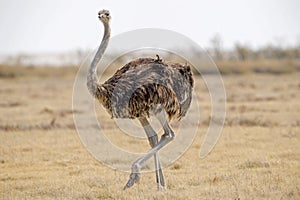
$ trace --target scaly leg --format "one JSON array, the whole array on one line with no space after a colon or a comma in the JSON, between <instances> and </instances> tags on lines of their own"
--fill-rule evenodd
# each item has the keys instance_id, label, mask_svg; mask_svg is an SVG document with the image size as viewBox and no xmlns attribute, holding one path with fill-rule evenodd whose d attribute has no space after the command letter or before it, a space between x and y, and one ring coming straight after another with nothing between
<instances>
[{"instance_id":1,"label":"scaly leg","mask_svg":"<svg viewBox=\"0 0 300 200\"><path fill-rule=\"evenodd\" d=\"M157 117L163 127L164 131L164 133L161 138L159 142L149 151L142 157L135 161L132 166L132 172L130 175L129 181L127 183L124 188L125 189L131 187L135 182L139 182L140 178L140 172L141 168L147 160L148 160L154 155L162 148L166 145L171 141L173 140L175 136L174 133L169 125L168 121L166 120L165 113L163 110L162 112L157 115Z\"/></svg>"},{"instance_id":2,"label":"scaly leg","mask_svg":"<svg viewBox=\"0 0 300 200\"><path fill-rule=\"evenodd\" d=\"M158 138L157 134L153 129L146 118L144 117L143 117L139 119L139 120L143 127L146 133L150 144L152 148L158 143ZM154 154L155 167L156 177L157 186L158 190L164 189L165 185L164 178L159 159L158 152Z\"/></svg>"}]
</instances>

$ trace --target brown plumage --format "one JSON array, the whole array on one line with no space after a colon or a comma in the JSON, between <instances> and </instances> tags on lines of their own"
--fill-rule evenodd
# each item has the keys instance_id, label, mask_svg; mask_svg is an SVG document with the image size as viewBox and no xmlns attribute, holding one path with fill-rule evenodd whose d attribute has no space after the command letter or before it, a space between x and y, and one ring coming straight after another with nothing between
<instances>
[{"instance_id":1,"label":"brown plumage","mask_svg":"<svg viewBox=\"0 0 300 200\"><path fill-rule=\"evenodd\" d=\"M193 82L192 74L189 66L183 66L179 64L165 63L158 59L146 58L140 58L130 62L120 69L110 78L105 82L97 87L99 91L97 97L102 104L108 111L112 117L121 118L136 118L144 116L149 118L150 112L156 113L159 109L163 108L168 115L169 119L175 118L179 119L185 115L191 102Z\"/></svg>"},{"instance_id":2,"label":"brown plumage","mask_svg":"<svg viewBox=\"0 0 300 200\"><path fill-rule=\"evenodd\" d=\"M104 35L101 43L91 64L87 78L87 85L90 92L107 110L111 114L112 118L138 118L142 125L148 137L149 142L152 148L147 154L133 163L130 178L124 189L131 187L134 183L139 182L141 166L152 156L154 157L158 190L165 187L164 177L162 171L161 166L157 152L174 138L174 133L169 125L167 120L165 120L165 113L170 120L174 118L180 119L184 117L190 105L192 98L193 79L191 70L189 66L184 66L177 63L169 63L163 62L157 54L157 59L149 58L140 58L130 62L117 71L114 75L102 84L99 83L96 72L97 66L104 52L107 47L110 35L110 31L109 22L111 17L108 10L101 10L98 15L104 26ZM147 120L150 114L154 114L159 120L165 132L159 142L158 136Z\"/></svg>"}]
</instances>

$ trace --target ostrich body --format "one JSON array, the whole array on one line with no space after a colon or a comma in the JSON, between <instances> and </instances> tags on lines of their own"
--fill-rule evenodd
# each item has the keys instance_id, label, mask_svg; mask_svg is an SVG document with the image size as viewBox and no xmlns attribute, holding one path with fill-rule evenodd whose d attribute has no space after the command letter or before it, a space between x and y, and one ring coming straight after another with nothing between
<instances>
[{"instance_id":1,"label":"ostrich body","mask_svg":"<svg viewBox=\"0 0 300 200\"><path fill-rule=\"evenodd\" d=\"M110 29L109 22L111 18L108 10L102 10L97 14L104 27L104 36L89 69L87 80L87 85L90 92L107 110L111 114L112 118L128 118L132 119L136 118L139 120L145 131L152 149L144 156L135 161L132 165L132 172L128 181L124 189L131 187L135 182L139 182L140 178L140 170L144 163L152 156L154 156L156 174L156 178L158 189L165 189L165 183L158 154L158 151L168 143L175 137L174 133L170 126L168 121L175 118L180 119L184 117L190 105L192 97L193 79L191 71L189 66L184 66L177 63L164 63L157 54L157 59L149 58L140 58L128 63L120 69L110 78L101 85L98 81L96 71L97 65L101 58L108 44L110 36ZM147 119L152 114L156 116L163 128L164 132L159 142L157 134L151 126Z\"/></svg>"}]
</instances>

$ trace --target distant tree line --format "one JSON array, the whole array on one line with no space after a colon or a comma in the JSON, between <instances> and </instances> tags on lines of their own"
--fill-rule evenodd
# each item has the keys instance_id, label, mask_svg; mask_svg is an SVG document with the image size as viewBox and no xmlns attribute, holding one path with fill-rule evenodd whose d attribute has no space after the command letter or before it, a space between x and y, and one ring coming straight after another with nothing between
<instances>
[{"instance_id":1,"label":"distant tree line","mask_svg":"<svg viewBox=\"0 0 300 200\"><path fill-rule=\"evenodd\" d=\"M223 49L222 40L221 36L217 34L212 38L210 42L211 44L209 50L210 55L216 60L239 60L243 61L247 60L264 59L300 59L300 44L294 47L283 47L279 45L268 44L268 45L255 49L252 48L248 45L237 43L235 44L233 49L231 50L225 50Z\"/></svg>"}]
</instances>

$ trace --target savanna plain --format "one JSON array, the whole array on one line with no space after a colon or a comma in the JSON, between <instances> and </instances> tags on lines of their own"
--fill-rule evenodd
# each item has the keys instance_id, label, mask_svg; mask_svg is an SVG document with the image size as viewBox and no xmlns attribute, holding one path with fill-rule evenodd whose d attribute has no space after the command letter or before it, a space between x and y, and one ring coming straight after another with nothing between
<instances>
[{"instance_id":1,"label":"savanna plain","mask_svg":"<svg viewBox=\"0 0 300 200\"><path fill-rule=\"evenodd\" d=\"M200 122L197 126L197 133L191 145L178 160L164 168L167 190L157 192L154 172L142 173L141 183L123 191L123 187L130 174L112 168L96 160L83 145L77 133L73 120L73 113L82 114L81 111L72 108L72 95L74 82L78 67L34 67L0 66L0 199L189 199L300 199L300 68L294 70L272 71L272 66L266 71L253 70L241 67L242 63L224 64L223 79L227 97L226 102L226 118L221 137L212 152L204 159L199 159L199 151L209 125L211 109L210 95L201 75L195 74L195 92L200 110ZM132 137L113 137L121 131L100 105L98 115L101 120L101 125L114 144L133 151L145 152L150 148L146 139L139 139ZM107 72L104 79L110 76L113 72Z\"/></svg>"}]
</instances>

